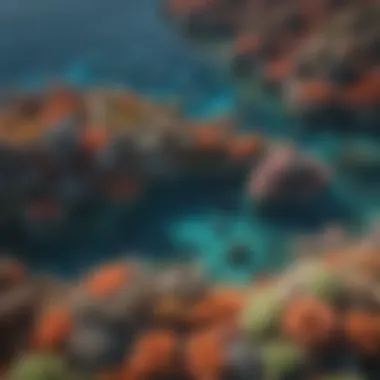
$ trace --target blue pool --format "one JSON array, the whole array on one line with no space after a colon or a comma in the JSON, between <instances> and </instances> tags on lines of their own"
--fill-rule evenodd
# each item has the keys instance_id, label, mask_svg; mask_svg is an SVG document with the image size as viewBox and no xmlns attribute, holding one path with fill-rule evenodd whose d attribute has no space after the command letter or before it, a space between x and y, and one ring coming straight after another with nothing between
<instances>
[{"instance_id":1,"label":"blue pool","mask_svg":"<svg viewBox=\"0 0 380 380\"><path fill-rule=\"evenodd\" d=\"M332 187L307 209L292 210L285 215L278 209L265 219L256 214L253 206L244 196L242 181L238 179L227 182L182 183L150 193L143 204L136 205L130 210L98 206L97 210L88 211L58 238L50 241L31 240L19 242L25 258L36 270L49 271L69 276L107 258L126 253L152 258L194 256L200 260L216 280L248 281L252 275L281 265L288 260L287 249L294 235L315 230L327 223L347 223L353 228L358 228L376 216L380 201L375 192L349 187L338 176ZM63 80L82 86L101 84L124 86L143 93L164 96L181 104L188 115L199 117L228 114L234 107L234 90L228 76L201 57L167 26L160 17L157 0L84 0L80 2L72 0L1 0L0 5L0 80L4 89L15 86L38 87L51 80ZM274 112L269 98L245 115L248 127L256 126L262 131L278 136L292 138L334 165L334 152L341 139L333 134L305 135L278 110ZM244 244L250 252L251 260L242 267L231 267L226 260L227 251L236 244Z\"/></svg>"}]
</instances>

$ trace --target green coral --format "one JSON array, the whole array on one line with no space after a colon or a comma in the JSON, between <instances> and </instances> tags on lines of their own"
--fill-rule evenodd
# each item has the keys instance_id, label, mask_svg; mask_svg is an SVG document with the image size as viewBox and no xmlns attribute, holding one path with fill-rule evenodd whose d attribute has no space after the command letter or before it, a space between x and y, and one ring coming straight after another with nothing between
<instances>
[{"instance_id":1,"label":"green coral","mask_svg":"<svg viewBox=\"0 0 380 380\"><path fill-rule=\"evenodd\" d=\"M289 341L283 340L275 340L264 343L261 350L262 356L262 362L264 375L265 379L272 380L298 379L300 376L302 379L302 374L305 367L305 352Z\"/></svg>"},{"instance_id":2,"label":"green coral","mask_svg":"<svg viewBox=\"0 0 380 380\"><path fill-rule=\"evenodd\" d=\"M257 294L254 295L243 310L240 321L240 325L242 329L247 335L249 337L253 339L264 339L276 332L280 315L282 309L283 301L279 295L278 289L273 288L268 289L264 289Z\"/></svg>"},{"instance_id":3,"label":"green coral","mask_svg":"<svg viewBox=\"0 0 380 380\"><path fill-rule=\"evenodd\" d=\"M28 355L21 358L16 362L14 364L10 371L8 380L90 380L85 376L81 376L72 372L69 368L63 357L45 354L31 354L33 355Z\"/></svg>"}]
</instances>

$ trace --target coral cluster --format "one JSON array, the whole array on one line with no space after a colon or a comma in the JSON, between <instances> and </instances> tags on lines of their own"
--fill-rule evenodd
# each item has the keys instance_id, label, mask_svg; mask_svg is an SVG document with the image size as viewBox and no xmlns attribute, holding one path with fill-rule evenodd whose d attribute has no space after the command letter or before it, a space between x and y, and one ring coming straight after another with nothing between
<instances>
[{"instance_id":1,"label":"coral cluster","mask_svg":"<svg viewBox=\"0 0 380 380\"><path fill-rule=\"evenodd\" d=\"M41 93L10 96L10 101L0 109L0 153L1 157L0 176L7 179L0 184L0 204L2 208L2 220L6 223L17 221L23 224L62 222L78 204L100 199L133 203L152 184L181 179L188 176L226 176L232 172L246 172L267 145L254 133L241 135L235 131L233 125L217 120L194 122L185 119L175 107L150 101L135 94L124 91L94 89L82 92L62 87L52 87Z\"/></svg>"},{"instance_id":2,"label":"coral cluster","mask_svg":"<svg viewBox=\"0 0 380 380\"><path fill-rule=\"evenodd\" d=\"M54 229L59 230L70 218L81 205L102 200L132 204L143 196L145 191L155 186L186 178L240 178L242 183L248 180L248 194L254 201L268 203L313 197L329 184L329 170L313 159L284 142L265 141L256 133L234 131L234 126L224 120L188 121L172 106L155 103L131 93L113 90L91 90L84 92L59 87L48 90L44 93L20 96L11 100L0 112L1 163L0 174L7 180L0 183L1 220L6 227L15 224L33 233L37 229L45 233ZM7 134L7 128L12 128L11 133Z\"/></svg>"},{"instance_id":3,"label":"coral cluster","mask_svg":"<svg viewBox=\"0 0 380 380\"><path fill-rule=\"evenodd\" d=\"M19 345L13 356L4 357L3 362L10 380L48 379L52 377L60 379L143 379L159 376L170 378L175 372L179 376L192 372L197 377L199 371L214 371L213 366L221 364L224 355L218 356L214 351L223 348L218 346L233 332L235 317L246 296L245 289L221 287L209 284L197 269L186 264L172 265L157 272L130 262L117 262L105 265L84 276L76 283L68 285L57 297L51 298L42 293L38 295L39 303L35 310L24 310L25 315L32 319L31 323L23 328L24 346ZM10 334L15 335L23 322L14 320L14 325L8 327ZM11 311L13 316L20 312L20 308ZM0 320L1 328L4 320Z\"/></svg>"},{"instance_id":4,"label":"coral cluster","mask_svg":"<svg viewBox=\"0 0 380 380\"><path fill-rule=\"evenodd\" d=\"M304 254L284 271L263 282L259 280L241 288L209 283L203 273L192 264L174 264L157 268L129 261L108 263L87 273L76 282L65 286L45 281L43 292L23 294L16 290L28 281L28 289L34 289L18 263L7 259L1 263L3 287L7 286L12 298L3 294L0 322L2 337L1 359L7 380L93 379L121 380L176 379L261 379L265 380L354 379L378 379L378 358L380 353L379 294L379 271L378 242L371 235L348 242L342 235L341 243L334 246L321 244L319 253Z\"/></svg>"},{"instance_id":5,"label":"coral cluster","mask_svg":"<svg viewBox=\"0 0 380 380\"><path fill-rule=\"evenodd\" d=\"M249 182L249 193L255 201L264 202L289 202L306 198L311 198L321 191L329 181L331 176L327 167L308 156L299 152L290 146L282 145L269 149L267 155L253 170Z\"/></svg>"},{"instance_id":6,"label":"coral cluster","mask_svg":"<svg viewBox=\"0 0 380 380\"><path fill-rule=\"evenodd\" d=\"M264 288L252 293L252 299L242 311L240 326L251 341L252 351L261 346L263 357L269 356L263 361L262 369L267 379L307 379L311 378L322 379L328 378L330 372L342 378L376 379L379 374L375 364L379 354L379 301L377 292L378 284L377 261L378 246L372 239L350 244L348 249L343 244L339 249L323 251L319 255L305 256L299 259L273 282ZM372 362L372 367L367 364Z\"/></svg>"},{"instance_id":7,"label":"coral cluster","mask_svg":"<svg viewBox=\"0 0 380 380\"><path fill-rule=\"evenodd\" d=\"M281 95L285 103L299 116L312 125L332 125L342 124L345 129L352 125L373 129L377 126L379 119L377 109L380 100L379 65L378 43L380 35L379 24L379 5L377 0L365 1L345 0L341 1L317 0L302 2L293 0L281 1L263 1L257 0L235 1L189 1L174 0L164 2L165 11L171 16L190 39L207 44L208 48L213 50L218 61L227 61L236 77L242 80L243 88L256 87L258 83L264 83ZM181 7L180 3L185 3L187 7Z\"/></svg>"}]
</instances>

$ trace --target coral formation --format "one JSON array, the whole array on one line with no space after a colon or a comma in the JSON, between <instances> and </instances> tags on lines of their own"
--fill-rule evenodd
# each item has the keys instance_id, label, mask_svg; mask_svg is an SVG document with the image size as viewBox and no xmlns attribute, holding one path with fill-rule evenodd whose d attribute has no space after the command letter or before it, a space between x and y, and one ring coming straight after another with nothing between
<instances>
[{"instance_id":1,"label":"coral formation","mask_svg":"<svg viewBox=\"0 0 380 380\"><path fill-rule=\"evenodd\" d=\"M259 202L286 202L308 198L312 197L319 193L326 185L330 178L329 170L324 165L305 155L296 151L293 147L281 146L268 151L267 156L253 170L248 183L248 192L253 199Z\"/></svg>"},{"instance_id":2,"label":"coral formation","mask_svg":"<svg viewBox=\"0 0 380 380\"><path fill-rule=\"evenodd\" d=\"M256 87L263 82L267 88L274 88L292 112L314 126L336 125L340 123L345 130L351 126L376 129L380 117L376 109L380 99L379 72L378 74L379 6L378 1L331 1L317 0L306 3L290 0L283 2L269 2L252 0L231 2L219 1L188 2L186 9L177 6L181 1L164 1L165 11L179 28L191 41L204 44L213 50L216 62L227 61L237 79L243 79L243 88Z\"/></svg>"},{"instance_id":3,"label":"coral formation","mask_svg":"<svg viewBox=\"0 0 380 380\"><path fill-rule=\"evenodd\" d=\"M6 369L10 363L9 373L10 379L32 378L53 371L57 378L95 378L111 380L133 379L137 380L187 378L215 380L256 377L260 379L322 379L342 373L347 379L370 375L365 365L379 356L379 314L380 300L377 293L380 279L375 237L371 235L350 239L350 245L345 240L344 234L339 235L340 247L348 247L343 255L334 245L328 245L331 232L320 235L320 252L298 257L293 264L264 283L259 277L250 286L236 287L208 283L199 268L189 263L158 267L143 265L123 261L108 263L85 274L74 284L55 290L60 299L52 297L52 291L38 294L39 302L29 293L20 293L20 299L13 295L12 313L29 315L30 321L16 339L14 332L26 321L13 318L13 325L4 317L0 317L0 330L9 329L14 340L1 340L4 348L11 346L21 359L12 359L12 353L2 357ZM3 259L4 287L19 288L19 282L28 279L19 263ZM34 307L27 306L22 299L32 303Z\"/></svg>"},{"instance_id":4,"label":"coral formation","mask_svg":"<svg viewBox=\"0 0 380 380\"><path fill-rule=\"evenodd\" d=\"M92 89L81 91L61 86L49 88L45 91L13 99L0 111L0 138L2 142L0 173L8 179L0 184L0 202L4 210L2 217L5 223L16 224L29 233L58 230L67 223L78 208L85 203L95 202L100 199L123 204L135 204L152 186L193 176L227 178L233 172L243 177L266 149L268 143L255 133L241 133L234 130L234 123L227 120L214 119L201 121L192 121L185 118L177 107L151 100L131 92L108 89Z\"/></svg>"}]
</instances>

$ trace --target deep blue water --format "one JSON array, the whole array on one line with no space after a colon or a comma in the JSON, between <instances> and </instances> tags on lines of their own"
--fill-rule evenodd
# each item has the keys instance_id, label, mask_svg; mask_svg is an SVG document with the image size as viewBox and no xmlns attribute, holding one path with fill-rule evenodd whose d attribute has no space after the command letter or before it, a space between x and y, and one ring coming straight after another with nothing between
<instances>
[{"instance_id":1,"label":"deep blue water","mask_svg":"<svg viewBox=\"0 0 380 380\"><path fill-rule=\"evenodd\" d=\"M151 257L194 255L200 259L214 278L246 281L253 273L264 271L287 260L285 253L287 240L297 232L320 228L327 221L360 223L364 213L366 218L377 208L377 195L366 195L360 190L350 191L339 181L311 205L291 210L286 217L278 210L273 210L270 218L259 217L242 192L243 185L241 181L226 183L179 184L171 188L161 188L150 194L145 202L136 206L128 212L117 207L88 212L57 240L45 242L27 241L20 242L28 262L37 270L48 270L65 275L71 275L109 257L128 252ZM127 87L147 94L164 94L179 101L191 116L230 112L234 104L234 93L230 78L201 57L176 35L159 15L157 0L83 0L79 2L72 0L0 0L0 79L3 89L14 86L37 87L51 80L60 79L82 86L97 84L110 84ZM249 115L249 126L260 126L260 130L283 136L292 136L325 159L331 159L331 153L337 145L337 137L332 135L304 136L295 128L290 135L283 114L261 104ZM245 244L252 260L243 267L232 267L226 263L226 253L234 244Z\"/></svg>"},{"instance_id":2,"label":"deep blue water","mask_svg":"<svg viewBox=\"0 0 380 380\"><path fill-rule=\"evenodd\" d=\"M228 92L229 83L214 67L196 54L184 44L180 37L173 33L160 17L158 0L111 0L106 2L99 0L86 0L78 2L73 0L37 0L32 2L25 0L0 0L0 7L0 83L11 86L17 84L25 86L38 86L50 80L63 79L80 85L105 84L124 85L142 92L155 92L181 94L181 100L192 110L211 100L217 103Z\"/></svg>"}]
</instances>

